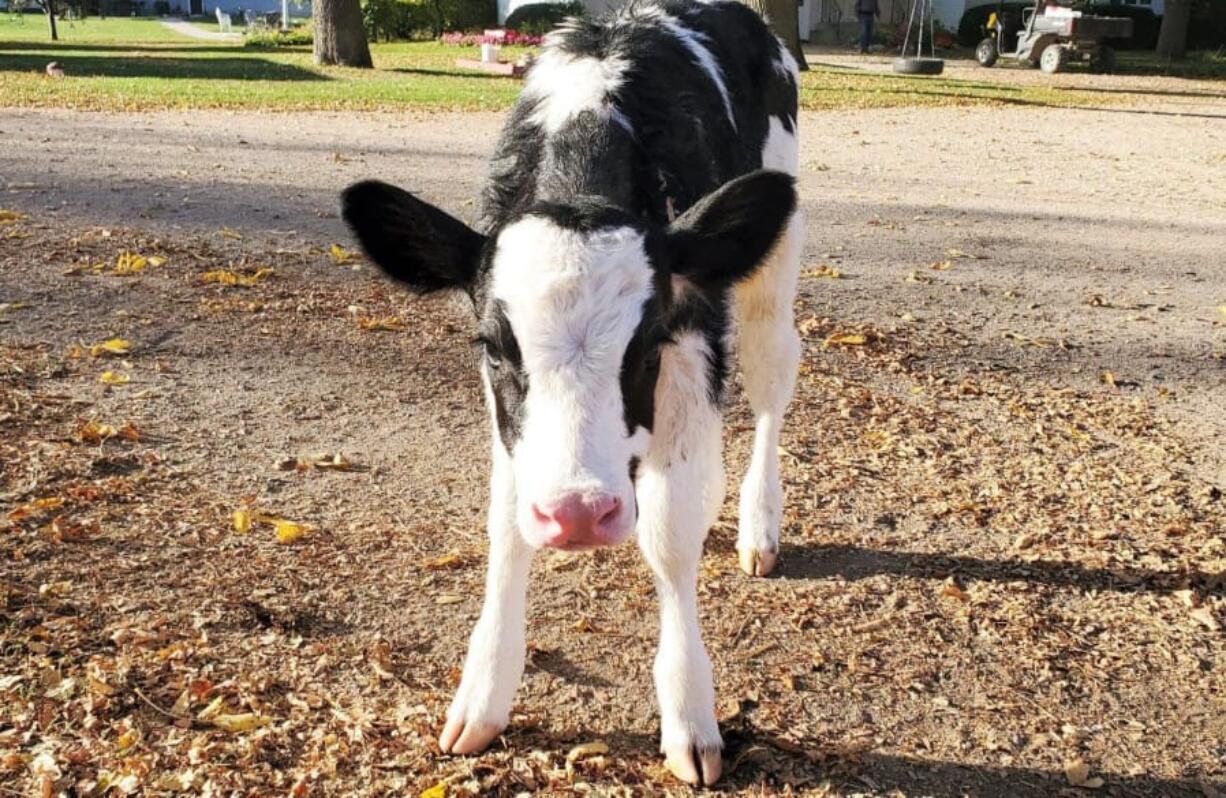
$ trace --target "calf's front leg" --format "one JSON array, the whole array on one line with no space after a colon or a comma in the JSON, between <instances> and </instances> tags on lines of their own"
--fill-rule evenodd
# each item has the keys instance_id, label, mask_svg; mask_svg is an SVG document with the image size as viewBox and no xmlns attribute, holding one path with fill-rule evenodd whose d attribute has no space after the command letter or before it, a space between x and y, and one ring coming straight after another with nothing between
<instances>
[{"instance_id":1,"label":"calf's front leg","mask_svg":"<svg viewBox=\"0 0 1226 798\"><path fill-rule=\"evenodd\" d=\"M704 351L687 342L665 358L657 395L657 427L651 451L641 466L636 492L640 514L637 529L640 548L654 575L660 610L660 640L653 670L661 716L661 749L669 769L681 780L697 785L711 785L720 777L722 741L716 718L712 667L701 637L697 600L698 568L707 531L716 519L724 495L719 417L706 392Z\"/></svg>"},{"instance_id":2,"label":"calf's front leg","mask_svg":"<svg viewBox=\"0 0 1226 798\"><path fill-rule=\"evenodd\" d=\"M525 656L525 614L527 581L534 552L519 533L515 520L515 487L509 459L499 442L495 441L491 482L491 500L488 518L490 550L483 609L471 637L461 683L451 704L439 744L444 753L467 754L481 751L507 726L512 703L523 673Z\"/></svg>"}]
</instances>

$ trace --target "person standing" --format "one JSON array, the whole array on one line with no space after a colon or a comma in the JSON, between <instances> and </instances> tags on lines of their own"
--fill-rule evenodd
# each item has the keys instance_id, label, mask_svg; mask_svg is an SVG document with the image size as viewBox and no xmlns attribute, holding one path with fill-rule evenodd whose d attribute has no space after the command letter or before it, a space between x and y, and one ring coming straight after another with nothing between
<instances>
[{"instance_id":1,"label":"person standing","mask_svg":"<svg viewBox=\"0 0 1226 798\"><path fill-rule=\"evenodd\" d=\"M872 38L874 20L880 17L880 8L878 0L855 0L855 10L860 22L860 54L868 53Z\"/></svg>"}]
</instances>

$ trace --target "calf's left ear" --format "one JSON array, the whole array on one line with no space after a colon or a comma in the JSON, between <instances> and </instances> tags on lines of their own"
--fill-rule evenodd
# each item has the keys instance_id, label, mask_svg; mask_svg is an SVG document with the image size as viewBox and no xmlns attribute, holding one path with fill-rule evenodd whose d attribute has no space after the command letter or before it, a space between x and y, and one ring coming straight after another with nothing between
<instances>
[{"instance_id":1,"label":"calf's left ear","mask_svg":"<svg viewBox=\"0 0 1226 798\"><path fill-rule=\"evenodd\" d=\"M485 238L454 217L399 188L379 181L364 181L351 186L342 193L342 216L369 257L388 275L422 294L449 289L457 289L471 292Z\"/></svg>"},{"instance_id":2,"label":"calf's left ear","mask_svg":"<svg viewBox=\"0 0 1226 798\"><path fill-rule=\"evenodd\" d=\"M699 285L710 286L729 285L750 276L755 268L772 249L794 212L797 200L793 176L777 171L760 170L730 181L698 202L670 225L667 236L671 271Z\"/></svg>"}]
</instances>

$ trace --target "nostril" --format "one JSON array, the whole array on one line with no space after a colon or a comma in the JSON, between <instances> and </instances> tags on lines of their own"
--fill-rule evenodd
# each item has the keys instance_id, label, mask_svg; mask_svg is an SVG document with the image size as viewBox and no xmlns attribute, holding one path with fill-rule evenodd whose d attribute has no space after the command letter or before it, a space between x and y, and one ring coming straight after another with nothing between
<instances>
[{"instance_id":1,"label":"nostril","mask_svg":"<svg viewBox=\"0 0 1226 798\"><path fill-rule=\"evenodd\" d=\"M617 517L621 508L621 502L619 498L614 497L606 504L607 508L599 516L597 523L598 526L605 526L612 523Z\"/></svg>"}]
</instances>

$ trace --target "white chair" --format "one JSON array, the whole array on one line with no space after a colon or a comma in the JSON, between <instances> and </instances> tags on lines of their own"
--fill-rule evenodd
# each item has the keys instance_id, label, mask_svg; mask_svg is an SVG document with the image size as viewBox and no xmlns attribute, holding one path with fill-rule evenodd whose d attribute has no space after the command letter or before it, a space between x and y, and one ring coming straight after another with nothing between
<instances>
[{"instance_id":1,"label":"white chair","mask_svg":"<svg viewBox=\"0 0 1226 798\"><path fill-rule=\"evenodd\" d=\"M232 32L231 18L229 14L224 13L218 6L215 11L219 26L221 32L226 33Z\"/></svg>"}]
</instances>

